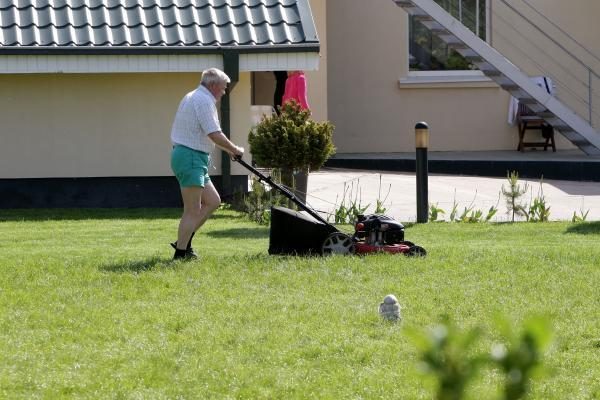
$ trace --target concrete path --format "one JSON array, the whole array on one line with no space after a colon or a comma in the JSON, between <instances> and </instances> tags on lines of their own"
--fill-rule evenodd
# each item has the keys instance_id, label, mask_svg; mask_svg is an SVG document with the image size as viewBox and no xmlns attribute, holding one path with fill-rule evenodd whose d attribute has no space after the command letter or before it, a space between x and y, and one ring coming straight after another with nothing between
<instances>
[{"instance_id":1,"label":"concrete path","mask_svg":"<svg viewBox=\"0 0 600 400\"><path fill-rule=\"evenodd\" d=\"M414 173L379 172L328 168L309 174L307 203L317 210L332 213L344 201L347 205L354 202L369 206L365 213L373 213L377 199L382 200L387 214L402 222L412 222L416 220L416 181ZM484 216L490 208L495 206L499 209L493 221L510 221L504 198L501 194L502 186L509 187L506 178L495 178L463 176L429 175L429 202L444 210L446 220L456 202L460 214L466 206L482 210ZM574 212L580 213L589 211L587 221L600 221L600 184L596 182L584 182L545 180L541 185L547 206L550 206L550 220L571 220ZM522 202L528 204L538 195L540 188L540 181L522 179L521 184L526 182L529 186L529 192L522 197Z\"/></svg>"}]
</instances>

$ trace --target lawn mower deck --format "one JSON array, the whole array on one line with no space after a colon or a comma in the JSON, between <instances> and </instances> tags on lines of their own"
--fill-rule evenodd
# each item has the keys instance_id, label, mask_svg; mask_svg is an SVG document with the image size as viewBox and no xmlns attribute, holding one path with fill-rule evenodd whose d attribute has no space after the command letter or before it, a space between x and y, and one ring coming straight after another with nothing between
<instances>
[{"instance_id":1,"label":"lawn mower deck","mask_svg":"<svg viewBox=\"0 0 600 400\"><path fill-rule=\"evenodd\" d=\"M404 240L404 227L402 224L388 216L374 214L372 215L359 215L355 227L355 231L353 236L349 236L338 231L330 234L325 240L322 247L322 254L356 254L361 255L373 253L383 252L395 254L404 254L408 256L422 256L426 255L425 249L416 245L412 242Z\"/></svg>"}]
</instances>

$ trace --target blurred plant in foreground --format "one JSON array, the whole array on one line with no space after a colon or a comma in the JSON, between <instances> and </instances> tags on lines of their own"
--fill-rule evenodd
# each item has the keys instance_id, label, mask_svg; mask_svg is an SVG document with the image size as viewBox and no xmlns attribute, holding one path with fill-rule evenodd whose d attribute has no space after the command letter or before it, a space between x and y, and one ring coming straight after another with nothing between
<instances>
[{"instance_id":1,"label":"blurred plant in foreground","mask_svg":"<svg viewBox=\"0 0 600 400\"><path fill-rule=\"evenodd\" d=\"M497 325L504 342L493 343L490 353L476 353L473 349L482 335L482 329L477 327L464 331L460 330L445 316L442 322L426 332L407 331L419 351L419 369L437 379L436 400L458 400L463 399L468 384L478 373L482 366L489 365L500 370L503 375L503 400L515 400L523 398L529 391L532 380L541 376L546 370L542 364L542 357L551 340L551 327L547 319L540 317L526 319L518 330L513 330L511 323L505 319L497 318Z\"/></svg>"}]
</instances>

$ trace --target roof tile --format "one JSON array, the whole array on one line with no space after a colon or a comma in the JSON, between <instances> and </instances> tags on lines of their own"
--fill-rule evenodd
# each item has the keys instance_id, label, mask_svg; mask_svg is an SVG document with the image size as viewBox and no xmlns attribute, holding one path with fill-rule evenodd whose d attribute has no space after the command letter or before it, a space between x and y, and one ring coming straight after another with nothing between
<instances>
[{"instance_id":1,"label":"roof tile","mask_svg":"<svg viewBox=\"0 0 600 400\"><path fill-rule=\"evenodd\" d=\"M97 0L0 0L0 52L2 47L51 47L74 46L84 47L107 46L244 46L282 44L289 45L319 44L314 33L314 24L311 18L302 18L302 9L307 9L309 0Z\"/></svg>"}]
</instances>

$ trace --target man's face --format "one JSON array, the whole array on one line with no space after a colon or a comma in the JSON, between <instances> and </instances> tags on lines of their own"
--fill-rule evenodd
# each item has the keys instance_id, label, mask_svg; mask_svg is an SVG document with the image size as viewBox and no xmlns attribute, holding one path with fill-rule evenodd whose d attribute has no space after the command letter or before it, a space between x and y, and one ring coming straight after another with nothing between
<instances>
[{"instance_id":1,"label":"man's face","mask_svg":"<svg viewBox=\"0 0 600 400\"><path fill-rule=\"evenodd\" d=\"M225 83L219 83L213 84L209 86L209 90L213 95L218 102L221 98L226 92L227 87L227 83L223 82Z\"/></svg>"}]
</instances>

